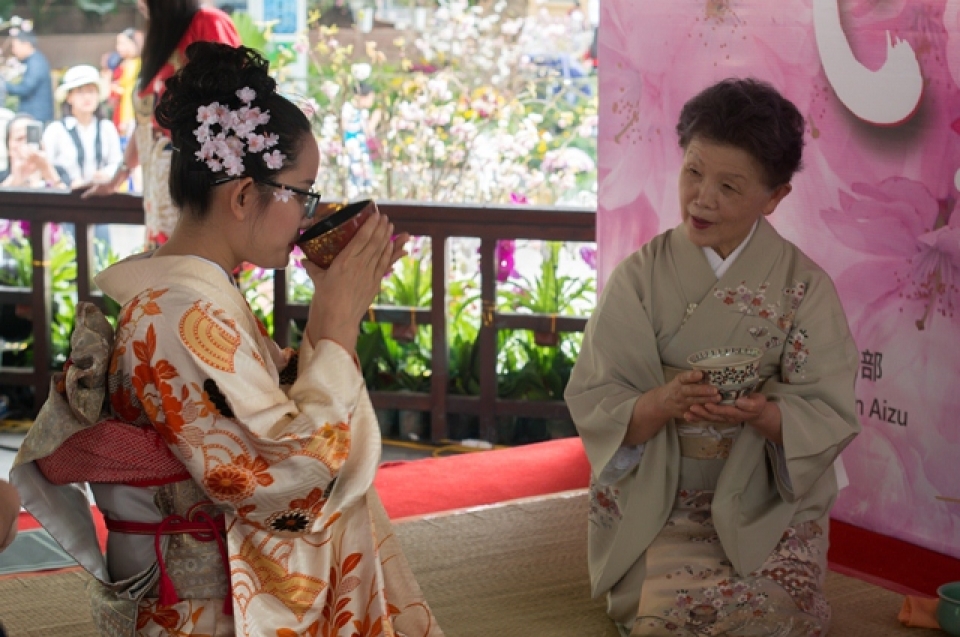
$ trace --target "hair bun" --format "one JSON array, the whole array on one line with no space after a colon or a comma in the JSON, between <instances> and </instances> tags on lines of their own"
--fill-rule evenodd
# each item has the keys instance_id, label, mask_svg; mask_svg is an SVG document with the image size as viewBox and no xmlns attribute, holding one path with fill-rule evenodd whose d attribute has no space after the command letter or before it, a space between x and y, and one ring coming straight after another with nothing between
<instances>
[{"instance_id":1,"label":"hair bun","mask_svg":"<svg viewBox=\"0 0 960 637\"><path fill-rule=\"evenodd\" d=\"M238 88L249 87L256 92L259 99L276 91L276 81L268 75L269 65L265 58L256 51L247 47L233 47L222 43L199 41L189 45L186 50L188 63L165 82L166 89L154 113L159 125L171 131L172 138L177 141L197 127L197 109L216 101L235 109L240 105L240 100L236 93Z\"/></svg>"}]
</instances>

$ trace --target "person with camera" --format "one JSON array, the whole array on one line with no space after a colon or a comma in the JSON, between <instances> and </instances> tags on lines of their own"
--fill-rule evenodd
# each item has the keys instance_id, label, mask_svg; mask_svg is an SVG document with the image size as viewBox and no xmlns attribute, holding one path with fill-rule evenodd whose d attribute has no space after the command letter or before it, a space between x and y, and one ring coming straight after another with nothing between
<instances>
[{"instance_id":1,"label":"person with camera","mask_svg":"<svg viewBox=\"0 0 960 637\"><path fill-rule=\"evenodd\" d=\"M59 171L49 159L41 147L42 124L31 115L20 113L7 123L5 140L8 162L6 170L0 172L0 188L49 188L68 189L67 176Z\"/></svg>"}]
</instances>

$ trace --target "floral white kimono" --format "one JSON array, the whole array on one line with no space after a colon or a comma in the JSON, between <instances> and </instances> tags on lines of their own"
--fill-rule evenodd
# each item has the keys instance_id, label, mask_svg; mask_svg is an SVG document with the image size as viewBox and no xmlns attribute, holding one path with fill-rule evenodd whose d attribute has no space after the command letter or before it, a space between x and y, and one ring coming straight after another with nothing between
<instances>
[{"instance_id":1,"label":"floral white kimono","mask_svg":"<svg viewBox=\"0 0 960 637\"><path fill-rule=\"evenodd\" d=\"M608 594L608 612L626 635L824 635L829 624L829 608L821 592L825 574L829 510L837 494L833 461L859 430L853 390L858 357L836 290L827 275L762 218L738 257L718 281L702 250L679 228L656 237L616 267L587 326L582 349L565 394L593 469L589 535L589 565L594 595ZM762 390L782 411L783 447L770 443L749 426L722 427L670 422L622 467L616 467L627 449L621 446L637 398L689 367L686 357L700 350L723 346L751 346L762 348Z\"/></svg>"},{"instance_id":2,"label":"floral white kimono","mask_svg":"<svg viewBox=\"0 0 960 637\"><path fill-rule=\"evenodd\" d=\"M305 635L434 637L442 634L407 565L372 485L380 454L379 430L356 360L338 344L324 339L314 347L305 342L297 355L279 348L269 337L225 272L212 263L192 257L152 257L148 254L130 258L105 270L96 280L102 290L123 305L107 373L111 412L121 426L158 434L185 472L149 487L156 510L140 516L146 522L205 524L222 514L229 566L226 572L210 531L157 536L159 560L145 571L120 582L111 581L108 570L89 545L91 538L84 522L63 522L67 505L57 505L58 491L70 487L46 484L38 463L58 457L53 444L28 443L18 462L22 483L31 495L28 507L101 583L93 588L94 616L102 632L113 635L240 635L282 637ZM63 443L89 432L78 429L58 436ZM135 530L111 531L110 544ZM126 490L150 481L124 479ZM107 516L126 513L103 503ZM53 502L55 511L46 510L44 502Z\"/></svg>"}]
</instances>

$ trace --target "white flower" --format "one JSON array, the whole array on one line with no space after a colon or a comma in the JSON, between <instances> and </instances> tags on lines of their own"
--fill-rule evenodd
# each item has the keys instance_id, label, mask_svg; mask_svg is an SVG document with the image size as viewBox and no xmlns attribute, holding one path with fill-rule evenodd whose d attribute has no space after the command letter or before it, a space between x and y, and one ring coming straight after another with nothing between
<instances>
[{"instance_id":1,"label":"white flower","mask_svg":"<svg viewBox=\"0 0 960 637\"><path fill-rule=\"evenodd\" d=\"M244 171L243 161L239 155L230 155L224 159L223 164L225 168L227 175L234 177L242 175Z\"/></svg>"},{"instance_id":2,"label":"white flower","mask_svg":"<svg viewBox=\"0 0 960 637\"><path fill-rule=\"evenodd\" d=\"M283 165L285 157L278 149L273 151L264 153L263 158L268 168L272 170L279 170Z\"/></svg>"},{"instance_id":3,"label":"white flower","mask_svg":"<svg viewBox=\"0 0 960 637\"><path fill-rule=\"evenodd\" d=\"M288 202L294 193L286 188L280 188L278 189L274 189L273 196L276 201L285 203Z\"/></svg>"},{"instance_id":4,"label":"white flower","mask_svg":"<svg viewBox=\"0 0 960 637\"><path fill-rule=\"evenodd\" d=\"M237 96L244 103L249 105L256 97L256 92L252 89L248 87L245 87L235 92Z\"/></svg>"},{"instance_id":5,"label":"white flower","mask_svg":"<svg viewBox=\"0 0 960 637\"><path fill-rule=\"evenodd\" d=\"M328 99L333 100L340 91L340 86L337 84L329 80L325 80L321 85L321 90Z\"/></svg>"},{"instance_id":6,"label":"white flower","mask_svg":"<svg viewBox=\"0 0 960 637\"><path fill-rule=\"evenodd\" d=\"M306 117L311 118L319 111L319 105L315 99L311 98L300 104L301 111L303 112Z\"/></svg>"},{"instance_id":7,"label":"white flower","mask_svg":"<svg viewBox=\"0 0 960 637\"><path fill-rule=\"evenodd\" d=\"M247 148L249 152L258 153L266 149L264 135L253 134L247 137Z\"/></svg>"},{"instance_id":8,"label":"white flower","mask_svg":"<svg viewBox=\"0 0 960 637\"><path fill-rule=\"evenodd\" d=\"M369 78L372 72L372 68L370 64L366 63L355 63L351 65L351 73L358 82L362 82Z\"/></svg>"},{"instance_id":9,"label":"white flower","mask_svg":"<svg viewBox=\"0 0 960 637\"><path fill-rule=\"evenodd\" d=\"M219 123L219 116L217 111L220 106L218 102L214 102L209 105L199 107L197 113L197 121L207 126Z\"/></svg>"}]
</instances>

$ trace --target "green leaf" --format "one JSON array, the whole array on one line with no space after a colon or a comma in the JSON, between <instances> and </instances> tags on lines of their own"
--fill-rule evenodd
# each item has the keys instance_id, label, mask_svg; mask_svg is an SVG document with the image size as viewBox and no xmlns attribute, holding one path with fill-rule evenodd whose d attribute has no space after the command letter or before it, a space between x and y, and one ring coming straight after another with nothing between
<instances>
[{"instance_id":1,"label":"green leaf","mask_svg":"<svg viewBox=\"0 0 960 637\"><path fill-rule=\"evenodd\" d=\"M249 14L245 12L234 12L231 17L239 35L243 45L257 50L266 56L268 52L268 40L265 34L265 30L260 28Z\"/></svg>"}]
</instances>

